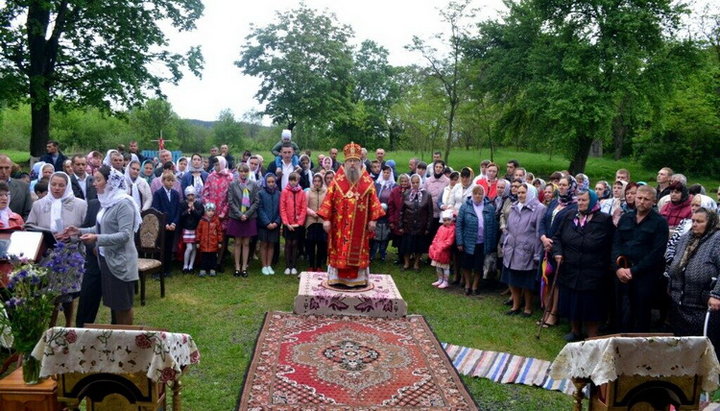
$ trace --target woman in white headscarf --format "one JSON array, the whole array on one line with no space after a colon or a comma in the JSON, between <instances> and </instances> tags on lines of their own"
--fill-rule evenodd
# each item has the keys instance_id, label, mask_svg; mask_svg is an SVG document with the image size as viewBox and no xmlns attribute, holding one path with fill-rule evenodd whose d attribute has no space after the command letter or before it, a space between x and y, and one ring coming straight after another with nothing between
<instances>
[{"instance_id":1,"label":"woman in white headscarf","mask_svg":"<svg viewBox=\"0 0 720 411\"><path fill-rule=\"evenodd\" d=\"M143 212L152 206L152 193L149 185L144 178L140 177L141 163L137 160L131 160L128 164L125 170L125 177L127 188L127 194L130 195Z\"/></svg>"},{"instance_id":2,"label":"woman in white headscarf","mask_svg":"<svg viewBox=\"0 0 720 411\"><path fill-rule=\"evenodd\" d=\"M103 160L102 164L114 168L118 171L122 173L123 171L123 166L124 162L122 154L118 150L111 149L106 152L106 156Z\"/></svg>"},{"instance_id":3,"label":"woman in white headscarf","mask_svg":"<svg viewBox=\"0 0 720 411\"><path fill-rule=\"evenodd\" d=\"M532 299L536 287L535 282L536 274L543 255L543 245L540 239L540 230L542 221L545 214L545 206L537 200L537 191L533 185L528 183L521 183L517 190L517 200L512 206L508 217L506 231L503 240L503 268L502 281L510 286L512 297L512 308L505 314L512 315L521 315L525 317L531 317L533 308ZM524 309L520 306L524 299Z\"/></svg>"},{"instance_id":4,"label":"woman in white headscarf","mask_svg":"<svg viewBox=\"0 0 720 411\"><path fill-rule=\"evenodd\" d=\"M133 323L133 312L134 286L139 277L137 264L138 256L134 241L134 234L139 228L141 221L139 206L127 193L126 181L124 175L107 165L103 165L94 173L94 181L101 207L94 227L78 229L76 225L66 229L66 235L82 234L80 239L87 243L97 242L98 257L102 279L102 294L103 304L114 311L116 323L128 325Z\"/></svg>"},{"instance_id":5,"label":"woman in white headscarf","mask_svg":"<svg viewBox=\"0 0 720 411\"><path fill-rule=\"evenodd\" d=\"M84 200L78 199L74 196L70 182L69 176L63 172L56 172L51 175L49 183L49 194L41 199L35 202L27 219L26 224L41 228L55 233L62 232L65 226L76 225L80 225L84 219L87 208L87 204Z\"/></svg>"},{"instance_id":6,"label":"woman in white headscarf","mask_svg":"<svg viewBox=\"0 0 720 411\"><path fill-rule=\"evenodd\" d=\"M34 203L25 225L48 230L55 234L63 233L64 227L81 225L86 216L87 204L84 200L76 198L73 193L69 176L63 172L56 172L51 175L47 195ZM76 295L69 294L61 299L66 327L73 326L72 321L74 315L72 300ZM57 311L53 313L52 324L54 324L57 316Z\"/></svg>"},{"instance_id":7,"label":"woman in white headscarf","mask_svg":"<svg viewBox=\"0 0 720 411\"><path fill-rule=\"evenodd\" d=\"M177 178L179 182L189 170L188 169L188 158L183 156L179 158L175 164L176 174L176 178Z\"/></svg>"}]
</instances>

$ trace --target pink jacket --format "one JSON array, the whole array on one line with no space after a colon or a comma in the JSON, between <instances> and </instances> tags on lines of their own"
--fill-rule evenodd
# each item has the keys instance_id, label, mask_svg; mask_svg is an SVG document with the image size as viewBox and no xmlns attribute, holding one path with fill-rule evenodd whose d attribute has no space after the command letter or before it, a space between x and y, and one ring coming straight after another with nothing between
<instances>
[{"instance_id":1,"label":"pink jacket","mask_svg":"<svg viewBox=\"0 0 720 411\"><path fill-rule=\"evenodd\" d=\"M438 230L434 239L430 246L428 255L433 260L441 264L449 264L451 259L451 248L455 239L455 225L454 223L449 226L441 225Z\"/></svg>"}]
</instances>

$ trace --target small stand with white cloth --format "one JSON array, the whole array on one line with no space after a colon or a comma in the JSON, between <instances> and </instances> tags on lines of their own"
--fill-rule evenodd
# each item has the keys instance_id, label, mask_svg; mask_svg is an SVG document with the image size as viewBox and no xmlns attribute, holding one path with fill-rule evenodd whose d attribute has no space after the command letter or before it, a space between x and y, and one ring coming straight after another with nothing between
<instances>
[{"instance_id":1,"label":"small stand with white cloth","mask_svg":"<svg viewBox=\"0 0 720 411\"><path fill-rule=\"evenodd\" d=\"M554 379L570 378L576 386L574 410L582 410L583 387L590 383L590 410L614 410L645 409L632 407L647 403L648 409L665 409L671 404L678 410L698 410L701 391L711 392L718 388L718 378L720 367L713 345L707 337L681 337L649 335L640 336L612 336L567 344L554 360L549 375Z\"/></svg>"}]
</instances>

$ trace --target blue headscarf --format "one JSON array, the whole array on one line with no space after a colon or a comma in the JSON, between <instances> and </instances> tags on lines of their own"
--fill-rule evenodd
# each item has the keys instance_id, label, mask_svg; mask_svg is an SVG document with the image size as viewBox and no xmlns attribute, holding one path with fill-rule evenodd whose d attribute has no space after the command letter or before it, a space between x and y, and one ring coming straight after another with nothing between
<instances>
[{"instance_id":1,"label":"blue headscarf","mask_svg":"<svg viewBox=\"0 0 720 411\"><path fill-rule=\"evenodd\" d=\"M596 192L591 189L584 190L577 192L578 196L583 194L588 193L589 197L589 201L588 208L583 212L578 209L578 211L573 221L576 226L583 227L586 223L589 216L599 211L600 207L598 203L598 197Z\"/></svg>"}]
</instances>

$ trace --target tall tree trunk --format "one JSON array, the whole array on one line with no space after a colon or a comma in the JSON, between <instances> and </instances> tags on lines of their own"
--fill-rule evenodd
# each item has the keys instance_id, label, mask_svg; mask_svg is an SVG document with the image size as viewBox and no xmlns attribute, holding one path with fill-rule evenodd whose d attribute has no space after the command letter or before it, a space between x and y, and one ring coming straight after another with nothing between
<instances>
[{"instance_id":1,"label":"tall tree trunk","mask_svg":"<svg viewBox=\"0 0 720 411\"><path fill-rule=\"evenodd\" d=\"M449 162L449 156L451 148L452 143L453 127L455 113L457 106L457 102L451 102L450 112L448 116L448 134L447 138L446 143L444 158L445 163L448 164Z\"/></svg>"},{"instance_id":2,"label":"tall tree trunk","mask_svg":"<svg viewBox=\"0 0 720 411\"><path fill-rule=\"evenodd\" d=\"M584 173L586 165L593 139L586 136L581 136L583 137L579 137L576 143L576 148L569 166L569 170L572 175L575 175L579 173Z\"/></svg>"},{"instance_id":3,"label":"tall tree trunk","mask_svg":"<svg viewBox=\"0 0 720 411\"><path fill-rule=\"evenodd\" d=\"M29 80L29 94L31 102L31 127L30 150L31 156L38 157L45 153L46 144L49 138L51 76L53 75L55 58L57 54L57 38L45 40L50 18L50 3L35 0L30 2L26 24L30 59L28 76ZM63 9L67 6L63 5Z\"/></svg>"},{"instance_id":4,"label":"tall tree trunk","mask_svg":"<svg viewBox=\"0 0 720 411\"><path fill-rule=\"evenodd\" d=\"M46 99L35 100L33 99L31 103L31 131L30 152L32 157L41 157L46 151L46 146L49 139L50 107L49 101Z\"/></svg>"},{"instance_id":5,"label":"tall tree trunk","mask_svg":"<svg viewBox=\"0 0 720 411\"><path fill-rule=\"evenodd\" d=\"M624 143L628 133L628 127L624 123L624 117L621 111L613 120L612 127L614 146L614 159L619 161L622 156L624 147Z\"/></svg>"}]
</instances>

